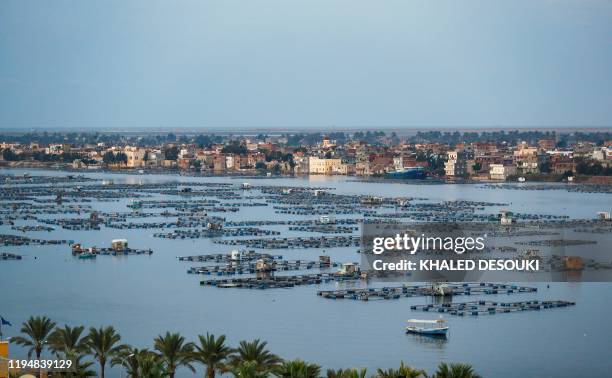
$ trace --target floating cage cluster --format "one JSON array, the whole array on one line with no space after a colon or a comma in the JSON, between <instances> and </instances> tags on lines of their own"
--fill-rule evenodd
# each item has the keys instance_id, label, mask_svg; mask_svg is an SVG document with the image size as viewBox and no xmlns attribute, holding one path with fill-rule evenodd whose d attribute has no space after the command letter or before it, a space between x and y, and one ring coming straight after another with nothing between
<instances>
[{"instance_id":1,"label":"floating cage cluster","mask_svg":"<svg viewBox=\"0 0 612 378\"><path fill-rule=\"evenodd\" d=\"M280 235L281 232L251 227L244 228L234 228L212 229L208 228L204 229L175 230L169 233L155 233L153 237L172 239L199 238L230 237L257 236L261 236Z\"/></svg>"},{"instance_id":2,"label":"floating cage cluster","mask_svg":"<svg viewBox=\"0 0 612 378\"><path fill-rule=\"evenodd\" d=\"M286 276L256 277L227 279L207 280L200 281L200 285L205 286L214 286L220 288L237 288L260 289L287 288L304 285L313 285L335 281L346 281L359 280L360 276L356 273L351 275L343 275L328 273L311 274Z\"/></svg>"},{"instance_id":3,"label":"floating cage cluster","mask_svg":"<svg viewBox=\"0 0 612 378\"><path fill-rule=\"evenodd\" d=\"M247 261L237 263L233 262L225 265L213 265L188 268L188 273L193 274L201 274L208 275L215 274L220 276L225 275L250 274L254 274L261 270L258 266L260 262ZM319 269L328 269L332 267L338 267L341 265L335 262L325 261L283 260L273 261L275 260L267 261L262 259L266 264L266 270L274 272Z\"/></svg>"},{"instance_id":4,"label":"floating cage cluster","mask_svg":"<svg viewBox=\"0 0 612 378\"><path fill-rule=\"evenodd\" d=\"M360 246L360 236L324 236L322 237L303 237L281 238L240 239L222 240L215 240L215 243L227 245L243 245L249 248L272 249L296 249L319 248L354 247Z\"/></svg>"},{"instance_id":5,"label":"floating cage cluster","mask_svg":"<svg viewBox=\"0 0 612 378\"><path fill-rule=\"evenodd\" d=\"M322 290L317 292L317 295L330 299L344 299L363 300L386 299L398 299L404 297L431 296L439 296L441 292L431 285L401 285L403 286L373 288L334 290ZM495 294L530 293L536 292L537 288L505 284L487 283L465 283L461 284L449 284L444 287L445 291L444 295L452 296L455 295L472 295Z\"/></svg>"},{"instance_id":6,"label":"floating cage cluster","mask_svg":"<svg viewBox=\"0 0 612 378\"><path fill-rule=\"evenodd\" d=\"M23 236L14 235L0 234L0 245L9 246L37 245L55 245L70 244L73 242L70 240L52 240L44 239L30 238Z\"/></svg>"},{"instance_id":7,"label":"floating cage cluster","mask_svg":"<svg viewBox=\"0 0 612 378\"><path fill-rule=\"evenodd\" d=\"M0 260L22 260L22 257L23 256L8 252L3 252L1 253L0 254Z\"/></svg>"},{"instance_id":8,"label":"floating cage cluster","mask_svg":"<svg viewBox=\"0 0 612 378\"><path fill-rule=\"evenodd\" d=\"M179 261L204 262L217 262L217 263L233 261L252 261L260 259L281 259L284 257L281 255L274 255L263 253L258 253L252 250L248 251L237 251L232 253L218 254L209 254L190 256L183 256L177 257Z\"/></svg>"},{"instance_id":9,"label":"floating cage cluster","mask_svg":"<svg viewBox=\"0 0 612 378\"><path fill-rule=\"evenodd\" d=\"M452 303L417 305L411 306L411 310L417 310L429 312L447 313L451 315L459 316L472 315L470 316L491 315L499 313L507 313L523 311L535 311L539 310L566 307L575 305L575 302L559 300L547 300L545 301L535 300L530 301L510 302L480 301L475 301L459 303Z\"/></svg>"}]
</instances>

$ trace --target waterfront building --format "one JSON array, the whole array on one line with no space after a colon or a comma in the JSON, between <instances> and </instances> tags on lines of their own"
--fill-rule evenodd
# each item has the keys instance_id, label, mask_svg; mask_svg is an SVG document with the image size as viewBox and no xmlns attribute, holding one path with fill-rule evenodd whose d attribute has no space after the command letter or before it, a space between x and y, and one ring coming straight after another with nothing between
<instances>
[{"instance_id":1,"label":"waterfront building","mask_svg":"<svg viewBox=\"0 0 612 378\"><path fill-rule=\"evenodd\" d=\"M321 174L332 175L334 171L338 171L340 166L342 163L341 159L335 158L327 159L323 159L316 157L309 157L309 174Z\"/></svg>"},{"instance_id":2,"label":"waterfront building","mask_svg":"<svg viewBox=\"0 0 612 378\"><path fill-rule=\"evenodd\" d=\"M501 164L490 164L489 167L490 167L489 176L491 180L507 180L508 177L512 175L516 175L517 171L517 167L513 165Z\"/></svg>"},{"instance_id":3,"label":"waterfront building","mask_svg":"<svg viewBox=\"0 0 612 378\"><path fill-rule=\"evenodd\" d=\"M126 146L123 151L127 158L126 166L129 168L139 168L145 166L145 159L146 149L137 147Z\"/></svg>"}]
</instances>

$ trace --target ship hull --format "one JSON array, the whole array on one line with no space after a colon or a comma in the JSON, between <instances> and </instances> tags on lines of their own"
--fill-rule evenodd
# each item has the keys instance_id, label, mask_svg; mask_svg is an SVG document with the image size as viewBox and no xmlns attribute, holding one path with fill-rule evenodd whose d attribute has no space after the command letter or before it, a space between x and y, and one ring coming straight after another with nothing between
<instances>
[{"instance_id":1,"label":"ship hull","mask_svg":"<svg viewBox=\"0 0 612 378\"><path fill-rule=\"evenodd\" d=\"M420 167L410 168L402 170L403 171L390 172L385 175L386 178L393 179L425 179L426 175L424 169Z\"/></svg>"}]
</instances>

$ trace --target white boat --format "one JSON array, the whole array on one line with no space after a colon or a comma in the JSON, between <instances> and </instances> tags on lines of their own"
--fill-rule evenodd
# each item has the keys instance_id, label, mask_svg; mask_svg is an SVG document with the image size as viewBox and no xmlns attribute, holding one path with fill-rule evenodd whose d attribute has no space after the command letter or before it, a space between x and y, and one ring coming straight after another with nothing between
<instances>
[{"instance_id":1,"label":"white boat","mask_svg":"<svg viewBox=\"0 0 612 378\"><path fill-rule=\"evenodd\" d=\"M428 320L410 319L406 322L409 324L406 326L406 333L412 333L424 335L435 336L446 336L449 328L446 323L444 319L441 318L436 320Z\"/></svg>"}]
</instances>

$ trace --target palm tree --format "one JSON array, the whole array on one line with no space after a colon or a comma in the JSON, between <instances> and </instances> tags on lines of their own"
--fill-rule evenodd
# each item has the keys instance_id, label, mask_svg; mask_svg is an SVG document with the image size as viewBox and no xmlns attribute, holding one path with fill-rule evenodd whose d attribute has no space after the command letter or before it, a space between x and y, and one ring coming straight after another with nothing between
<instances>
[{"instance_id":1,"label":"palm tree","mask_svg":"<svg viewBox=\"0 0 612 378\"><path fill-rule=\"evenodd\" d=\"M410 378L427 377L427 373L424 371L415 369L407 365L406 366L402 360L399 369L390 369L384 370L378 369L376 376L378 378Z\"/></svg>"},{"instance_id":2,"label":"palm tree","mask_svg":"<svg viewBox=\"0 0 612 378\"><path fill-rule=\"evenodd\" d=\"M152 353L147 349L140 349L133 347L127 346L111 359L111 366L120 366L121 369L126 369L128 377L140 377L140 368L138 362L138 358L141 354L146 353Z\"/></svg>"},{"instance_id":3,"label":"palm tree","mask_svg":"<svg viewBox=\"0 0 612 378\"><path fill-rule=\"evenodd\" d=\"M174 333L166 332L165 336L159 335L154 341L154 347L160 354L160 356L165 365L170 378L174 378L176 369L180 366L185 366L195 373L195 370L191 364L192 359L191 358L193 350L193 343L185 343L185 338L178 333Z\"/></svg>"},{"instance_id":4,"label":"palm tree","mask_svg":"<svg viewBox=\"0 0 612 378\"><path fill-rule=\"evenodd\" d=\"M339 369L335 370L336 369L327 369L326 373L326 377L329 378L341 378L343 373L343 369Z\"/></svg>"},{"instance_id":5,"label":"palm tree","mask_svg":"<svg viewBox=\"0 0 612 378\"><path fill-rule=\"evenodd\" d=\"M267 343L257 339L251 342L241 341L234 354L230 358L230 365L235 369L246 362L250 362L254 363L255 367L258 372L265 372L275 368L282 362L282 359L276 355L269 352L266 348Z\"/></svg>"},{"instance_id":6,"label":"palm tree","mask_svg":"<svg viewBox=\"0 0 612 378\"><path fill-rule=\"evenodd\" d=\"M168 377L168 373L164 366L163 362L159 356L153 352L148 352L138 356L138 365L141 376L134 376L134 378L163 378Z\"/></svg>"},{"instance_id":7,"label":"palm tree","mask_svg":"<svg viewBox=\"0 0 612 378\"><path fill-rule=\"evenodd\" d=\"M245 361L231 371L235 378L267 378L270 374L266 371L258 371L257 363L253 361Z\"/></svg>"},{"instance_id":8,"label":"palm tree","mask_svg":"<svg viewBox=\"0 0 612 378\"><path fill-rule=\"evenodd\" d=\"M395 369L391 368L385 370L378 368L377 371L376 375L373 377L378 378L401 378L399 371Z\"/></svg>"},{"instance_id":9,"label":"palm tree","mask_svg":"<svg viewBox=\"0 0 612 378\"><path fill-rule=\"evenodd\" d=\"M159 356L155 353L147 349L140 349L133 347L127 347L114 357L111 361L111 365L114 366L120 365L121 369L126 369L127 377L140 378L156 376L162 376L165 374L162 362Z\"/></svg>"},{"instance_id":10,"label":"palm tree","mask_svg":"<svg viewBox=\"0 0 612 378\"><path fill-rule=\"evenodd\" d=\"M448 364L443 362L439 364L436 373L432 376L435 378L481 378L481 376L475 372L472 366L468 364L458 363L454 363Z\"/></svg>"},{"instance_id":11,"label":"palm tree","mask_svg":"<svg viewBox=\"0 0 612 378\"><path fill-rule=\"evenodd\" d=\"M90 369L94 362L88 361L81 361L86 355L78 355L72 359L73 363L72 367L70 372L65 373L65 378L87 378L96 376L96 372Z\"/></svg>"},{"instance_id":12,"label":"palm tree","mask_svg":"<svg viewBox=\"0 0 612 378\"><path fill-rule=\"evenodd\" d=\"M200 344L195 346L194 352L192 356L194 361L196 361L206 365L206 378L215 378L216 371L223 369L224 361L233 353L233 349L225 345L225 334L215 339L215 336L207 333L206 336L198 335Z\"/></svg>"},{"instance_id":13,"label":"palm tree","mask_svg":"<svg viewBox=\"0 0 612 378\"><path fill-rule=\"evenodd\" d=\"M88 334L86 344L90 352L99 363L100 367L100 377L105 378L105 372L106 362L110 359L112 359L118 355L128 347L123 344L119 344L121 337L111 325L107 327L101 327L98 329L91 327Z\"/></svg>"},{"instance_id":14,"label":"palm tree","mask_svg":"<svg viewBox=\"0 0 612 378\"><path fill-rule=\"evenodd\" d=\"M278 377L285 378L320 378L321 367L319 365L308 363L302 360L298 360L286 361L285 360L275 373Z\"/></svg>"},{"instance_id":15,"label":"palm tree","mask_svg":"<svg viewBox=\"0 0 612 378\"><path fill-rule=\"evenodd\" d=\"M67 377L75 378L95 376L96 373L90 369L94 362L86 361L82 362L87 350L86 337L81 337L85 328L81 326L73 327L66 325L62 328L56 328L49 336L48 341L50 350L59 358L73 361L73 366L70 372L66 373Z\"/></svg>"},{"instance_id":16,"label":"palm tree","mask_svg":"<svg viewBox=\"0 0 612 378\"><path fill-rule=\"evenodd\" d=\"M365 378L367 374L366 373L366 369L361 369L359 370L352 368L348 369L340 369L336 370L330 369L327 370L327 378Z\"/></svg>"},{"instance_id":17,"label":"palm tree","mask_svg":"<svg viewBox=\"0 0 612 378\"><path fill-rule=\"evenodd\" d=\"M25 322L24 322L20 331L27 336L27 338L19 336L11 339L17 344L30 348L28 352L28 358L30 358L34 352L36 359L39 359L49 336L53 330L56 324L55 322L45 316L39 316L35 317L31 317Z\"/></svg>"},{"instance_id":18,"label":"palm tree","mask_svg":"<svg viewBox=\"0 0 612 378\"><path fill-rule=\"evenodd\" d=\"M81 336L84 330L84 326L71 327L66 325L62 328L56 328L50 335L48 339L50 349L57 357L63 356L69 359L80 355L87 350L86 342L86 338Z\"/></svg>"}]
</instances>

